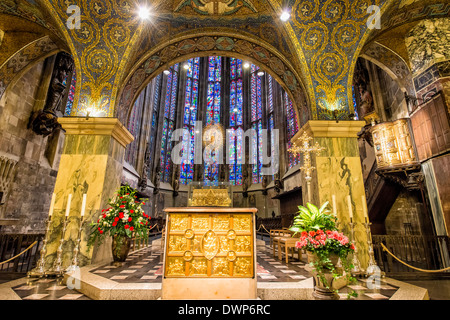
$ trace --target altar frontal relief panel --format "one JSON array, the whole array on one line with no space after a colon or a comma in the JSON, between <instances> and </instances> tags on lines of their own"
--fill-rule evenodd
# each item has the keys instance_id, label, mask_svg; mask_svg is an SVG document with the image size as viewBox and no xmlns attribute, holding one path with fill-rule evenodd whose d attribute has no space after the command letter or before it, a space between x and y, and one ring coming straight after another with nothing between
<instances>
[{"instance_id":1,"label":"altar frontal relief panel","mask_svg":"<svg viewBox=\"0 0 450 320\"><path fill-rule=\"evenodd\" d=\"M194 208L169 208L165 210L168 214L167 219L167 231L166 235L163 288L163 299L239 299L256 298L254 215L257 209L209 208Z\"/></svg>"}]
</instances>

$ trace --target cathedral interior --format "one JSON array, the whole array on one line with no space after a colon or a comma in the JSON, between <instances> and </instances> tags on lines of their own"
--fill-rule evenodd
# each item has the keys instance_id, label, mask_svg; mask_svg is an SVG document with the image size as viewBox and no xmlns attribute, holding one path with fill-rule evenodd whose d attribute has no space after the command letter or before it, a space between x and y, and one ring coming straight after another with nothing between
<instances>
[{"instance_id":1,"label":"cathedral interior","mask_svg":"<svg viewBox=\"0 0 450 320\"><path fill-rule=\"evenodd\" d=\"M60 299L109 299L105 296L68 289L64 284L34 292L24 279L42 256L48 269L60 255L65 268L70 265L77 247L78 266L110 282L161 285L160 245L150 243L164 240L167 208L189 208L192 184L228 185L232 209L255 208L255 236L265 242L256 246L258 293L260 299L309 299L295 296L277 295L259 283L297 283L309 278L301 259L277 262L269 238L270 231L290 228L300 206L310 202L319 206L328 201L333 206L344 232L353 236L363 270L374 261L390 281L381 291L366 293L366 299L389 299L399 294L394 288L411 285L428 288L425 298L450 299L450 27L450 3L445 0L153 0L51 0L0 0L0 299ZM110 242L88 249L88 225L79 230L81 202L86 211L85 221L96 221L119 186L130 185L145 202L144 211L152 218L150 235L129 258L152 266L140 277L100 267L111 261ZM307 132L323 151L292 152ZM212 161L197 161L208 148L201 140L209 131L223 138L210 140L217 148L209 151ZM63 221L69 194L72 205L67 226ZM383 250L382 244L388 247L405 265ZM145 299L157 299L161 294L152 292ZM366 213L371 225L363 226ZM356 227L350 230L349 221L356 221ZM49 210L54 214L49 227ZM304 164L311 153L310 166Z\"/></svg>"}]
</instances>

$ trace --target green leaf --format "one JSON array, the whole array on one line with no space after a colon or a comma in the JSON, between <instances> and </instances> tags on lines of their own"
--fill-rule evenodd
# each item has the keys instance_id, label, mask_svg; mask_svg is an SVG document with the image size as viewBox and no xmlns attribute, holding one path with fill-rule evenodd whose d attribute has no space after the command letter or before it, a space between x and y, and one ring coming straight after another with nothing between
<instances>
[{"instance_id":1,"label":"green leaf","mask_svg":"<svg viewBox=\"0 0 450 320\"><path fill-rule=\"evenodd\" d=\"M328 200L327 202L323 204L321 208L319 210L320 213L323 213L327 206L328 206L329 202Z\"/></svg>"},{"instance_id":2,"label":"green leaf","mask_svg":"<svg viewBox=\"0 0 450 320\"><path fill-rule=\"evenodd\" d=\"M319 209L317 208L318 207L310 203L307 203L307 206L310 212L314 214L319 214Z\"/></svg>"}]
</instances>

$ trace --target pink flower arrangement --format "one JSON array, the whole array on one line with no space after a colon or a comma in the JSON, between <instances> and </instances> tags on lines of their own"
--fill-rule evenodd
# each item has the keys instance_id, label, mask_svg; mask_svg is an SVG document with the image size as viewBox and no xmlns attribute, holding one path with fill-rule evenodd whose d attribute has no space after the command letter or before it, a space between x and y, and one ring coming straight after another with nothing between
<instances>
[{"instance_id":1,"label":"pink flower arrangement","mask_svg":"<svg viewBox=\"0 0 450 320\"><path fill-rule=\"evenodd\" d=\"M341 249L349 249L353 251L355 248L353 244L349 240L347 236L340 232L328 230L324 232L324 231L320 229L316 231L302 231L300 239L296 243L296 248L300 249L304 248L309 251L314 251L322 249L328 249L331 251L338 251Z\"/></svg>"}]
</instances>

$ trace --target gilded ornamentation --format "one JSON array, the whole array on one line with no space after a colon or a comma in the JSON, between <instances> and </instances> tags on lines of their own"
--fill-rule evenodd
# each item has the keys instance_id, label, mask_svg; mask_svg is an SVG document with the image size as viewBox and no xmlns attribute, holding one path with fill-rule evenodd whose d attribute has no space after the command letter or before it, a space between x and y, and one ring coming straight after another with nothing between
<instances>
[{"instance_id":1,"label":"gilded ornamentation","mask_svg":"<svg viewBox=\"0 0 450 320\"><path fill-rule=\"evenodd\" d=\"M185 237L188 239L193 239L195 234L194 235L194 231L191 229L187 229L185 232Z\"/></svg>"},{"instance_id":2,"label":"gilded ornamentation","mask_svg":"<svg viewBox=\"0 0 450 320\"><path fill-rule=\"evenodd\" d=\"M214 258L219 251L220 242L215 233L211 230L210 230L203 235L201 246L202 252L206 258L206 259L210 260Z\"/></svg>"},{"instance_id":3,"label":"gilded ornamentation","mask_svg":"<svg viewBox=\"0 0 450 320\"><path fill-rule=\"evenodd\" d=\"M199 207L203 206L220 207L225 206L227 207L231 205L231 200L228 193L228 190L224 189L194 189L192 197L191 206L199 206Z\"/></svg>"},{"instance_id":4,"label":"gilded ornamentation","mask_svg":"<svg viewBox=\"0 0 450 320\"><path fill-rule=\"evenodd\" d=\"M167 275L184 275L185 273L185 266L184 262L182 258L170 258L169 260L167 272Z\"/></svg>"},{"instance_id":5,"label":"gilded ornamentation","mask_svg":"<svg viewBox=\"0 0 450 320\"><path fill-rule=\"evenodd\" d=\"M250 216L236 216L235 214L234 219L234 230L239 231L250 231L252 222Z\"/></svg>"},{"instance_id":6,"label":"gilded ornamentation","mask_svg":"<svg viewBox=\"0 0 450 320\"><path fill-rule=\"evenodd\" d=\"M166 249L166 264L165 273L166 277L254 277L253 261L254 257L253 247L254 231L252 214L232 214L232 208L229 213L191 214L169 213ZM233 225L239 229L229 229ZM180 228L186 226L185 230Z\"/></svg>"},{"instance_id":7,"label":"gilded ornamentation","mask_svg":"<svg viewBox=\"0 0 450 320\"><path fill-rule=\"evenodd\" d=\"M247 253L251 252L251 240L249 236L240 236L236 238L235 243L235 248L236 252L245 252Z\"/></svg>"},{"instance_id":8,"label":"gilded ornamentation","mask_svg":"<svg viewBox=\"0 0 450 320\"><path fill-rule=\"evenodd\" d=\"M180 0L174 9L174 12L178 12L182 11L185 7L189 7L193 11L203 15L230 15L235 13L244 8L248 8L247 12L249 11L256 14L257 10L251 1L245 0L236 1L234 0Z\"/></svg>"},{"instance_id":9,"label":"gilded ornamentation","mask_svg":"<svg viewBox=\"0 0 450 320\"><path fill-rule=\"evenodd\" d=\"M182 251L186 250L186 246L187 242L186 243L186 238L178 236L172 236L172 234L169 238L169 244L168 242L169 248L169 250L173 252L176 251Z\"/></svg>"},{"instance_id":10,"label":"gilded ornamentation","mask_svg":"<svg viewBox=\"0 0 450 320\"><path fill-rule=\"evenodd\" d=\"M218 276L229 276L230 271L229 268L229 262L227 259L223 258L215 258L213 261L212 266L213 264L213 275Z\"/></svg>"}]
</instances>

